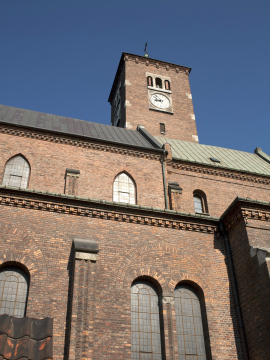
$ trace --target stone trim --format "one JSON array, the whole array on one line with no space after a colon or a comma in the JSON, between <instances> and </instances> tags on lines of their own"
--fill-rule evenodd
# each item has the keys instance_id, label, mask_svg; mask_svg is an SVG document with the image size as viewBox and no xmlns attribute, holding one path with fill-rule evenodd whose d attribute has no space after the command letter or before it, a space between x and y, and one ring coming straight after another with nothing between
<instances>
[{"instance_id":1,"label":"stone trim","mask_svg":"<svg viewBox=\"0 0 270 360\"><path fill-rule=\"evenodd\" d=\"M258 261L259 265L261 265L265 262L270 258L270 249L268 248L257 247L255 248L251 246L250 247L250 256L252 257L257 256Z\"/></svg>"},{"instance_id":2,"label":"stone trim","mask_svg":"<svg viewBox=\"0 0 270 360\"><path fill-rule=\"evenodd\" d=\"M97 261L97 253L99 252L99 248L97 243L93 240L81 239L75 239L73 240L75 251L75 259L78 260L89 260L95 262Z\"/></svg>"},{"instance_id":3,"label":"stone trim","mask_svg":"<svg viewBox=\"0 0 270 360\"><path fill-rule=\"evenodd\" d=\"M214 169L209 167L205 167L200 164L193 165L185 164L180 164L169 161L167 164L173 168L179 170L183 171L187 171L217 176L228 178L241 181L244 181L269 185L270 183L270 178L266 177L250 173L245 173L245 174L239 171L235 170L229 170L221 168L216 168Z\"/></svg>"},{"instance_id":4,"label":"stone trim","mask_svg":"<svg viewBox=\"0 0 270 360\"><path fill-rule=\"evenodd\" d=\"M75 197L69 197L65 198L56 195L32 193L20 194L20 190L0 188L0 205L5 206L11 206L35 210L61 213L71 215L95 218L114 221L130 223L135 223L148 226L153 226L180 230L210 233L212 234L217 232L218 220L213 218L208 220L203 217L195 216L187 216L183 214L172 214L161 211L155 211L150 208L146 210L139 208L129 208L128 206L122 209L118 207L122 205L115 203L111 205L105 202L95 202L90 200L80 200Z\"/></svg>"},{"instance_id":5,"label":"stone trim","mask_svg":"<svg viewBox=\"0 0 270 360\"><path fill-rule=\"evenodd\" d=\"M165 304L169 304L173 305L174 303L174 296L170 296L164 295L166 296L162 296L162 303Z\"/></svg>"},{"instance_id":6,"label":"stone trim","mask_svg":"<svg viewBox=\"0 0 270 360\"><path fill-rule=\"evenodd\" d=\"M96 143L90 139L86 140L82 140L77 138L75 139L68 137L67 135L57 134L52 135L45 131L44 132L40 131L24 129L16 129L12 127L8 127L7 125L0 124L0 133L9 135L29 138L56 143L65 144L67 145L96 150L131 156L153 160L158 160L159 162L163 155L164 154L152 154L160 149L149 149L145 148L145 152L133 149L127 149L128 145L123 143L123 147L119 146L111 145L106 145L98 143L98 138Z\"/></svg>"}]
</instances>

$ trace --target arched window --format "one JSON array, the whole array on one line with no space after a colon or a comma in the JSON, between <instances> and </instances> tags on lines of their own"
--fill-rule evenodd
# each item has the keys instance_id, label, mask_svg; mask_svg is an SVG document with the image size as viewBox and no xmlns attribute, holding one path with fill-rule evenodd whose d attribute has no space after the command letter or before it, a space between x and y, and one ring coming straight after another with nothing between
<instances>
[{"instance_id":1,"label":"arched window","mask_svg":"<svg viewBox=\"0 0 270 360\"><path fill-rule=\"evenodd\" d=\"M174 291L177 337L179 358L183 359L202 360L206 360L206 356L204 336L200 302L197 294L192 288L186 285L178 285Z\"/></svg>"},{"instance_id":2,"label":"arched window","mask_svg":"<svg viewBox=\"0 0 270 360\"><path fill-rule=\"evenodd\" d=\"M162 355L160 319L160 311L157 291L153 285L149 282L140 280L133 283L131 287L131 345L132 359L137 360L162 360L163 356Z\"/></svg>"},{"instance_id":3,"label":"arched window","mask_svg":"<svg viewBox=\"0 0 270 360\"><path fill-rule=\"evenodd\" d=\"M6 314L20 318L25 316L27 297L28 293L29 279L25 272L20 269L16 267L8 267L0 270L0 315Z\"/></svg>"},{"instance_id":4,"label":"arched window","mask_svg":"<svg viewBox=\"0 0 270 360\"><path fill-rule=\"evenodd\" d=\"M156 84L157 89L158 88L162 88L162 80L160 78L156 78L155 80Z\"/></svg>"},{"instance_id":5,"label":"arched window","mask_svg":"<svg viewBox=\"0 0 270 360\"><path fill-rule=\"evenodd\" d=\"M166 90L170 90L170 82L167 80L165 80L165 88Z\"/></svg>"},{"instance_id":6,"label":"arched window","mask_svg":"<svg viewBox=\"0 0 270 360\"><path fill-rule=\"evenodd\" d=\"M206 199L206 195L201 191L199 190L195 190L193 193L193 197L194 203L195 213L208 213L208 208Z\"/></svg>"},{"instance_id":7,"label":"arched window","mask_svg":"<svg viewBox=\"0 0 270 360\"><path fill-rule=\"evenodd\" d=\"M153 78L150 76L148 76L147 79L147 85L153 87Z\"/></svg>"},{"instance_id":8,"label":"arched window","mask_svg":"<svg viewBox=\"0 0 270 360\"><path fill-rule=\"evenodd\" d=\"M12 158L8 161L6 165L2 184L5 185L18 187L23 188L27 188L28 184L29 176L30 172L30 168L28 162L21 156L19 155Z\"/></svg>"},{"instance_id":9,"label":"arched window","mask_svg":"<svg viewBox=\"0 0 270 360\"><path fill-rule=\"evenodd\" d=\"M113 186L113 201L125 203L135 204L136 202L136 196L135 185L133 181L125 172L121 173L115 178Z\"/></svg>"}]
</instances>

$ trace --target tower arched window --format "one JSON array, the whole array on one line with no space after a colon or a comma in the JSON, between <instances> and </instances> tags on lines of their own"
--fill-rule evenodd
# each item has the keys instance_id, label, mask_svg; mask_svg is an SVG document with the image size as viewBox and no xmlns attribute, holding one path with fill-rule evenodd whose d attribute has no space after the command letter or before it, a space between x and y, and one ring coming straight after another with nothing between
<instances>
[{"instance_id":1,"label":"tower arched window","mask_svg":"<svg viewBox=\"0 0 270 360\"><path fill-rule=\"evenodd\" d=\"M133 283L131 287L131 345L132 359L141 360L163 360L162 349L162 337L159 302L157 290L150 282L137 280Z\"/></svg>"},{"instance_id":2,"label":"tower arched window","mask_svg":"<svg viewBox=\"0 0 270 360\"><path fill-rule=\"evenodd\" d=\"M208 213L208 208L207 204L206 195L200 190L195 190L193 193L193 197L195 213Z\"/></svg>"},{"instance_id":3,"label":"tower arched window","mask_svg":"<svg viewBox=\"0 0 270 360\"><path fill-rule=\"evenodd\" d=\"M153 78L150 76L148 76L147 79L147 85L153 87Z\"/></svg>"},{"instance_id":4,"label":"tower arched window","mask_svg":"<svg viewBox=\"0 0 270 360\"><path fill-rule=\"evenodd\" d=\"M16 267L8 267L0 270L0 315L5 314L21 318L25 316L26 307L28 291L29 283L29 278L24 271Z\"/></svg>"},{"instance_id":5,"label":"tower arched window","mask_svg":"<svg viewBox=\"0 0 270 360\"><path fill-rule=\"evenodd\" d=\"M21 155L17 155L9 160L6 164L3 180L2 184L5 185L18 187L23 188L27 188L28 184L30 171L30 167L28 163Z\"/></svg>"},{"instance_id":6,"label":"tower arched window","mask_svg":"<svg viewBox=\"0 0 270 360\"><path fill-rule=\"evenodd\" d=\"M165 80L165 88L166 90L170 90L170 82L167 80Z\"/></svg>"},{"instance_id":7,"label":"tower arched window","mask_svg":"<svg viewBox=\"0 0 270 360\"><path fill-rule=\"evenodd\" d=\"M156 88L162 88L162 80L160 78L156 78L155 80L156 84Z\"/></svg>"},{"instance_id":8,"label":"tower arched window","mask_svg":"<svg viewBox=\"0 0 270 360\"><path fill-rule=\"evenodd\" d=\"M136 193L135 184L131 178L124 172L121 172L115 179L113 185L113 201L125 203L134 204L136 203Z\"/></svg>"},{"instance_id":9,"label":"tower arched window","mask_svg":"<svg viewBox=\"0 0 270 360\"><path fill-rule=\"evenodd\" d=\"M179 359L185 359L189 358L195 360L206 360L206 352L202 318L200 301L196 292L190 287L186 285L178 285L174 291L176 324L178 349Z\"/></svg>"}]
</instances>

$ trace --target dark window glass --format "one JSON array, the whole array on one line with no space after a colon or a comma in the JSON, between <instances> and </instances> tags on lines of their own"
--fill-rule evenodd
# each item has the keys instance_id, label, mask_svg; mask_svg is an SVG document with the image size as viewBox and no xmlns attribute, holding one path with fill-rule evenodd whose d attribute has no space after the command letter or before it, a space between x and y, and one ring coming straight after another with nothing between
<instances>
[{"instance_id":1,"label":"dark window glass","mask_svg":"<svg viewBox=\"0 0 270 360\"><path fill-rule=\"evenodd\" d=\"M19 318L24 317L26 308L26 304L28 291L29 279L27 275L21 270L17 268L13 267L9 267L0 271L0 315L5 314L11 315Z\"/></svg>"},{"instance_id":2,"label":"dark window glass","mask_svg":"<svg viewBox=\"0 0 270 360\"><path fill-rule=\"evenodd\" d=\"M158 88L162 88L162 80L159 78L157 78L155 79L156 83L156 87Z\"/></svg>"},{"instance_id":3,"label":"dark window glass","mask_svg":"<svg viewBox=\"0 0 270 360\"><path fill-rule=\"evenodd\" d=\"M162 360L161 341L160 321L158 295L152 284L144 281L138 281L133 284L131 288L131 332L132 336L131 343L132 360Z\"/></svg>"},{"instance_id":4,"label":"dark window glass","mask_svg":"<svg viewBox=\"0 0 270 360\"><path fill-rule=\"evenodd\" d=\"M16 156L12 158L7 162L4 174L3 181L3 185L13 186L23 188L27 188L30 171L29 165L28 164L26 160L21 156Z\"/></svg>"},{"instance_id":5,"label":"dark window glass","mask_svg":"<svg viewBox=\"0 0 270 360\"><path fill-rule=\"evenodd\" d=\"M153 84L153 80L151 76L148 76L147 78L147 82L148 86L151 86L152 88Z\"/></svg>"},{"instance_id":6,"label":"dark window glass","mask_svg":"<svg viewBox=\"0 0 270 360\"><path fill-rule=\"evenodd\" d=\"M206 360L205 347L200 302L196 293L193 289L183 285L178 285L174 292L177 335L178 348L179 360L184 360L188 359L197 360Z\"/></svg>"},{"instance_id":7,"label":"dark window glass","mask_svg":"<svg viewBox=\"0 0 270 360\"><path fill-rule=\"evenodd\" d=\"M164 135L165 131L165 124L164 123L160 123L160 133L163 133Z\"/></svg>"},{"instance_id":8,"label":"dark window glass","mask_svg":"<svg viewBox=\"0 0 270 360\"><path fill-rule=\"evenodd\" d=\"M166 90L170 90L170 82L167 80L165 80L165 88Z\"/></svg>"}]
</instances>

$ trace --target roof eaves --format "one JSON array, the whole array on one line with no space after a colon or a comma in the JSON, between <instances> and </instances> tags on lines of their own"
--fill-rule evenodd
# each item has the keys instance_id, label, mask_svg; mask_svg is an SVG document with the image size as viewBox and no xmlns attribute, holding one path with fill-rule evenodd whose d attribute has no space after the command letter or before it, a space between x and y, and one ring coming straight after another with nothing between
<instances>
[{"instance_id":1,"label":"roof eaves","mask_svg":"<svg viewBox=\"0 0 270 360\"><path fill-rule=\"evenodd\" d=\"M270 163L270 156L264 152L263 152L261 148L257 147L256 148L254 151L254 153L267 162Z\"/></svg>"},{"instance_id":2,"label":"roof eaves","mask_svg":"<svg viewBox=\"0 0 270 360\"><path fill-rule=\"evenodd\" d=\"M46 129L42 128L38 128L33 126L17 124L12 123L3 121L0 120L0 125L3 124L13 127L17 127L26 128L32 130L44 132L57 134L70 137L73 138L81 138L87 140L94 140L98 142L107 143L111 143L117 145L125 146L142 150L146 151L150 151L161 152L164 150L158 148L152 147L150 143L149 142L149 147L147 147L120 142L109 140L88 136L77 134L72 134L64 132L57 130Z\"/></svg>"},{"instance_id":3,"label":"roof eaves","mask_svg":"<svg viewBox=\"0 0 270 360\"><path fill-rule=\"evenodd\" d=\"M181 162L198 164L201 165L206 166L211 168L212 167L224 170L231 171L236 171L238 172L251 174L266 177L270 177L270 175L254 172L247 170L240 169L227 167L217 164L208 164L204 162L200 162L195 160L191 161L191 160L184 159L173 157L173 160Z\"/></svg>"}]
</instances>

